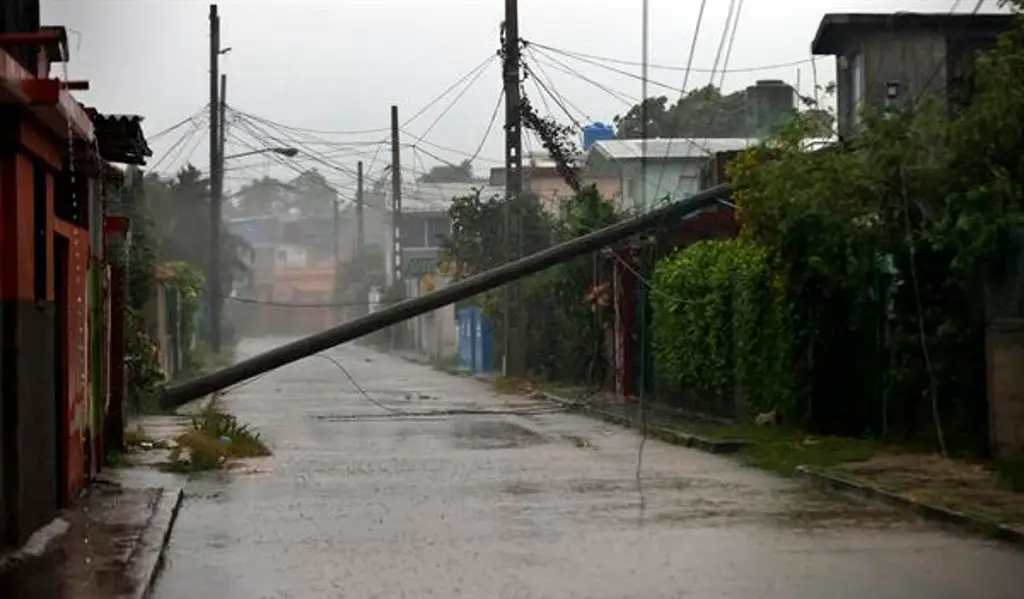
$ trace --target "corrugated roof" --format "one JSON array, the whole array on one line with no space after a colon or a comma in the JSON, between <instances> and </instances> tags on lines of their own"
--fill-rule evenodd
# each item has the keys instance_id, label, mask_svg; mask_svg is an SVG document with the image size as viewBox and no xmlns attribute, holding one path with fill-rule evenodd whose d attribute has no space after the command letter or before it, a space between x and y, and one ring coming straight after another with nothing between
<instances>
[{"instance_id":1,"label":"corrugated roof","mask_svg":"<svg viewBox=\"0 0 1024 599\"><path fill-rule=\"evenodd\" d=\"M734 138L659 138L646 140L640 139L625 139L601 140L594 143L588 152L588 157L595 152L610 160L640 160L646 147L647 159L679 159L707 157L718 152L742 150L758 144L758 139Z\"/></svg>"},{"instance_id":2,"label":"corrugated roof","mask_svg":"<svg viewBox=\"0 0 1024 599\"><path fill-rule=\"evenodd\" d=\"M152 151L149 147L141 126L143 117L138 115L106 115L93 108L83 106L93 124L101 158L110 162L142 166L146 164L145 159L152 156Z\"/></svg>"}]
</instances>

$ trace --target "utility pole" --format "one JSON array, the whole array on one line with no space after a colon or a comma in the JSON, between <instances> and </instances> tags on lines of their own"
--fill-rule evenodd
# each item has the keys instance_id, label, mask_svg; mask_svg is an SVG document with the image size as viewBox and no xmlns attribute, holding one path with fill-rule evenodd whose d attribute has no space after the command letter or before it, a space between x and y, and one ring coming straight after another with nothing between
<instances>
[{"instance_id":1,"label":"utility pole","mask_svg":"<svg viewBox=\"0 0 1024 599\"><path fill-rule=\"evenodd\" d=\"M399 129L398 112L398 107L393 105L391 109L391 156L392 216L393 262L393 279L392 283L397 285L403 281L403 255L402 242L400 234L400 226L402 214L402 202Z\"/></svg>"},{"instance_id":2,"label":"utility pole","mask_svg":"<svg viewBox=\"0 0 1024 599\"><path fill-rule=\"evenodd\" d=\"M404 289L400 286L404 285L403 271L403 250L401 236L401 227L402 213L400 147L398 109L397 105L391 105L391 155L392 212L393 272L392 286L398 288L400 294L404 298ZM390 336L392 350L397 349L399 329L392 327Z\"/></svg>"},{"instance_id":3,"label":"utility pole","mask_svg":"<svg viewBox=\"0 0 1024 599\"><path fill-rule=\"evenodd\" d=\"M220 21L216 4L211 4L209 12L210 42L210 121L209 127L210 143L210 249L209 278L207 288L208 310L208 339L211 351L219 353L221 346L221 292L220 237L222 191L221 186L222 166L221 162L222 158L220 137L222 132L220 123L223 110L219 92Z\"/></svg>"},{"instance_id":4,"label":"utility pole","mask_svg":"<svg viewBox=\"0 0 1024 599\"><path fill-rule=\"evenodd\" d=\"M361 255L365 242L364 217L364 182L363 161L357 162L357 180L356 203L357 230L356 243L356 256Z\"/></svg>"},{"instance_id":5,"label":"utility pole","mask_svg":"<svg viewBox=\"0 0 1024 599\"><path fill-rule=\"evenodd\" d=\"M561 243L518 260L460 280L429 294L393 305L368 315L315 334L285 344L222 369L164 389L159 401L162 406L178 406L261 374L404 321L493 289L497 289L510 282L612 245L639 234L653 230L667 222L675 222L731 200L732 190L730 184L722 184L699 192L683 199L653 209L645 213Z\"/></svg>"},{"instance_id":6,"label":"utility pole","mask_svg":"<svg viewBox=\"0 0 1024 599\"><path fill-rule=\"evenodd\" d=\"M219 99L220 105L219 150L219 156L225 157L227 109L226 96L227 78L226 74L221 74L220 79L220 95ZM221 177L221 189L223 193L223 168L220 173Z\"/></svg>"},{"instance_id":7,"label":"utility pole","mask_svg":"<svg viewBox=\"0 0 1024 599\"><path fill-rule=\"evenodd\" d=\"M506 112L505 121L505 147L506 199L503 212L506 261L511 262L522 256L521 214L517 208L513 215L513 202L516 207L523 188L521 119L520 108L520 59L518 13L518 0L505 0L505 19L503 31L504 58L503 73ZM503 318L503 375L508 376L522 376L525 372L525 351L522 332L523 326L520 283L517 279L505 286Z\"/></svg>"}]
</instances>

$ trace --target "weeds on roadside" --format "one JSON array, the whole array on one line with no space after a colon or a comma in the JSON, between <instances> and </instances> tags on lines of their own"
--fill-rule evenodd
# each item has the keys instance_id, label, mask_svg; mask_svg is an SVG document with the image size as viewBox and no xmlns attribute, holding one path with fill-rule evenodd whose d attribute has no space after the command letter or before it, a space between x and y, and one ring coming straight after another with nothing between
<instances>
[{"instance_id":1,"label":"weeds on roadside","mask_svg":"<svg viewBox=\"0 0 1024 599\"><path fill-rule=\"evenodd\" d=\"M204 409L192 419L190 430L176 438L177 443L169 457L169 469L178 472L194 472L215 469L223 466L230 460L266 456L271 455L271 451L251 425L241 422L233 415L227 413L215 406L211 406Z\"/></svg>"}]
</instances>

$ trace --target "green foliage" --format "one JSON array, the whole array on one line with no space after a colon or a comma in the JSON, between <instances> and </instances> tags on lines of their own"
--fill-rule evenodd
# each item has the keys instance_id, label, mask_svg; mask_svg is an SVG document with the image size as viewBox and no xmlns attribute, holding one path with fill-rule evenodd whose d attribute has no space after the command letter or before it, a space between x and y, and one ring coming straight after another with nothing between
<instances>
[{"instance_id":1,"label":"green foliage","mask_svg":"<svg viewBox=\"0 0 1024 599\"><path fill-rule=\"evenodd\" d=\"M724 138L743 138L751 136L746 120L747 102L745 89L724 96L719 88L710 85L692 91L675 103L670 104L667 96L649 98L645 101L648 119L648 135L653 138L701 137ZM622 115L617 116L613 119L619 138L638 138L642 136L642 107L639 103Z\"/></svg>"},{"instance_id":2,"label":"green foliage","mask_svg":"<svg viewBox=\"0 0 1024 599\"><path fill-rule=\"evenodd\" d=\"M595 255L576 259L524 280L521 289L527 324L527 348L528 368L536 374L565 382L599 381L605 368L603 354L605 312L587 301L588 289L609 281L610 266L605 258ZM506 201L497 197L485 198L478 193L467 197L455 198L449 212L453 225L453 234L443 242L444 259L450 266L448 273L459 279L496 267L507 260L504 231ZM593 188L587 188L563 204L565 218L557 220L543 210L535 196L525 194L507 204L511 218L517 219L523 231L523 251L528 254L542 250L556 242L568 239L615 222L618 218L612 205L601 198ZM497 347L502 347L503 291L499 289L474 298L473 302L481 306L495 328Z\"/></svg>"},{"instance_id":3,"label":"green foliage","mask_svg":"<svg viewBox=\"0 0 1024 599\"><path fill-rule=\"evenodd\" d=\"M797 118L776 138L732 162L731 174L745 240L764 249L773 279L773 291L789 309L795 400L791 410L814 430L854 435L873 434L945 442L953 449L982 450L987 443L983 338L985 289L1017 276L1017 258L1024 249L1021 225L1024 220L1024 163L1020 159L1024 134L1024 86L1017 75L1024 67L1024 39L1019 29L1004 37L997 49L977 59L970 101L951 116L945 102L920 97L912 106L891 109L884 114L865 112L856 137L837 147L809 152L804 140L821 130L809 117Z\"/></svg>"},{"instance_id":4,"label":"green foliage","mask_svg":"<svg viewBox=\"0 0 1024 599\"><path fill-rule=\"evenodd\" d=\"M707 413L735 416L737 389L742 389L748 409L753 412L777 409L786 417L791 417L795 387L791 362L792 336L788 307L772 275L767 251L757 244L740 240L699 242L664 259L656 266L651 304L654 312L653 346L660 377L672 387L694 396L690 406Z\"/></svg>"},{"instance_id":5,"label":"green foliage","mask_svg":"<svg viewBox=\"0 0 1024 599\"><path fill-rule=\"evenodd\" d=\"M183 371L192 372L201 369L206 365L202 363L196 352L191 351L197 336L197 317L200 312L205 285L205 281L201 271L186 262L176 261L163 265L173 275L165 283L166 293L176 293L180 302L177 316L180 321L178 344L185 349Z\"/></svg>"}]
</instances>

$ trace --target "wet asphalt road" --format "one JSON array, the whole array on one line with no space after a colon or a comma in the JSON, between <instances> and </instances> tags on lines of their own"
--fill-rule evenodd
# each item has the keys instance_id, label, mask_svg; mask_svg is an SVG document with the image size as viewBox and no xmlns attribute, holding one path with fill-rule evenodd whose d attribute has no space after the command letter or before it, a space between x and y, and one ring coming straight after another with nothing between
<instances>
[{"instance_id":1,"label":"wet asphalt road","mask_svg":"<svg viewBox=\"0 0 1024 599\"><path fill-rule=\"evenodd\" d=\"M239 388L225 399L230 410L260 428L276 454L240 471L191 479L154 599L457 598L827 598L1024 598L1024 554L994 543L943 531L885 508L813 494L785 480L703 453L648 440L645 447L640 491L635 477L639 437L626 430L570 414L444 415L443 411L530 410L534 401L495 396L486 383L454 377L355 346L329 351L388 413L361 395L334 364L325 359L308 359ZM271 341L250 341L240 349L245 355L269 348ZM400 410L406 414L436 411L436 417L394 416Z\"/></svg>"}]
</instances>

